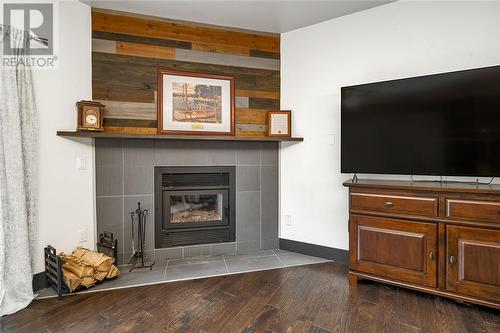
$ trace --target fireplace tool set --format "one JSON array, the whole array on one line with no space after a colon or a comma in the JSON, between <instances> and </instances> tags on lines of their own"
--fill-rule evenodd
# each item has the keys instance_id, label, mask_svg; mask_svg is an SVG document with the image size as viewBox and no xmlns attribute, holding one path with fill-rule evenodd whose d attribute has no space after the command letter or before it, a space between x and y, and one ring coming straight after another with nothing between
<instances>
[{"instance_id":1,"label":"fireplace tool set","mask_svg":"<svg viewBox=\"0 0 500 333\"><path fill-rule=\"evenodd\" d=\"M135 211L129 213L131 217L132 239L132 254L129 263L133 265L129 272L136 268L150 268L151 271L155 261L145 262L145 254L144 250L145 246L145 241L146 227L147 217L149 213L148 209L141 209L141 203L137 202L138 207ZM136 249L136 239L137 243L138 249ZM135 234L135 229L137 232L137 237ZM134 217L138 217L135 219Z\"/></svg>"}]
</instances>

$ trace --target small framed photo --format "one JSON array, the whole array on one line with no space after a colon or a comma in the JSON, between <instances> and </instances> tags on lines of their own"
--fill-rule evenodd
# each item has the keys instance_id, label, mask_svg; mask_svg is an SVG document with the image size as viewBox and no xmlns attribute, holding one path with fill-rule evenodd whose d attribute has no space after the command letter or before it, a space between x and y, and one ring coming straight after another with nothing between
<instances>
[{"instance_id":1,"label":"small framed photo","mask_svg":"<svg viewBox=\"0 0 500 333\"><path fill-rule=\"evenodd\" d=\"M284 110L280 111L268 111L268 136L281 137L291 137L291 110Z\"/></svg>"},{"instance_id":2,"label":"small framed photo","mask_svg":"<svg viewBox=\"0 0 500 333\"><path fill-rule=\"evenodd\" d=\"M234 135L234 78L231 76L184 72L169 70L158 70L158 102L157 106L158 120L158 134L203 135Z\"/></svg>"}]
</instances>

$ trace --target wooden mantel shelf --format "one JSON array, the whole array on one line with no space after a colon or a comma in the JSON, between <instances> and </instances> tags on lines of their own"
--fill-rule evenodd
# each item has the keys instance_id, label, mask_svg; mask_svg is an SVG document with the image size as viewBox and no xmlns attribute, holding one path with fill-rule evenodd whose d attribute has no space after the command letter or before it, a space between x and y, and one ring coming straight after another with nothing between
<instances>
[{"instance_id":1,"label":"wooden mantel shelf","mask_svg":"<svg viewBox=\"0 0 500 333\"><path fill-rule=\"evenodd\" d=\"M253 137L231 136L204 136L186 135L182 136L147 134L132 134L99 132L57 131L57 136L69 138L71 137L90 138L103 138L126 139L146 139L169 140L198 140L221 141L243 141L266 142L279 142L283 141L294 142L302 142L304 139L300 137Z\"/></svg>"}]
</instances>

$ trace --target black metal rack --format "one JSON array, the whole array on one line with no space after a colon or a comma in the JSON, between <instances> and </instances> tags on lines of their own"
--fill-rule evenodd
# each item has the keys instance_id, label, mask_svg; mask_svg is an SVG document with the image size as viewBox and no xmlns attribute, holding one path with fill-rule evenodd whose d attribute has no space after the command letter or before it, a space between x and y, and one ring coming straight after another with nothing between
<instances>
[{"instance_id":1,"label":"black metal rack","mask_svg":"<svg viewBox=\"0 0 500 333\"><path fill-rule=\"evenodd\" d=\"M101 253L103 253L114 258L115 258L115 264L119 263L118 262L118 240L114 238L113 233L105 231L103 233L99 235L99 242L95 245L97 245L97 251Z\"/></svg>"},{"instance_id":2,"label":"black metal rack","mask_svg":"<svg viewBox=\"0 0 500 333\"><path fill-rule=\"evenodd\" d=\"M55 248L49 245L44 248L45 267L46 281L46 287L52 287L57 293L59 297L70 292L66 286L63 280L62 276L62 266L63 264L62 259L58 256Z\"/></svg>"},{"instance_id":3,"label":"black metal rack","mask_svg":"<svg viewBox=\"0 0 500 333\"><path fill-rule=\"evenodd\" d=\"M70 292L63 279L63 274L62 270L63 262L60 256L58 256L55 248L49 245L47 245L44 249L45 272L46 278L46 288L51 287L56 291L59 297ZM98 243L97 244L97 251L113 257L115 258L115 263L118 263L118 240L113 238L113 233L104 231L106 232L100 234Z\"/></svg>"}]
</instances>

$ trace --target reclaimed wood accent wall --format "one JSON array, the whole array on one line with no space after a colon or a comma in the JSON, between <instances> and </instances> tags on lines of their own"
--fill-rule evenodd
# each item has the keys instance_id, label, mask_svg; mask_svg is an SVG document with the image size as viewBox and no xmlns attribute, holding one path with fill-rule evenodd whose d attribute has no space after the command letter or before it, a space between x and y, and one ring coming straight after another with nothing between
<instances>
[{"instance_id":1,"label":"reclaimed wood accent wall","mask_svg":"<svg viewBox=\"0 0 500 333\"><path fill-rule=\"evenodd\" d=\"M157 126L156 103L158 69L175 69L184 71L231 75L235 76L235 110L236 136L265 136L267 131L267 111L280 109L280 85L280 39L278 35L251 33L196 25L185 23L179 23L93 10L92 15L93 43L92 65L93 69L93 99L102 102L106 107L104 118L105 131L110 132L155 134Z\"/></svg>"}]
</instances>

